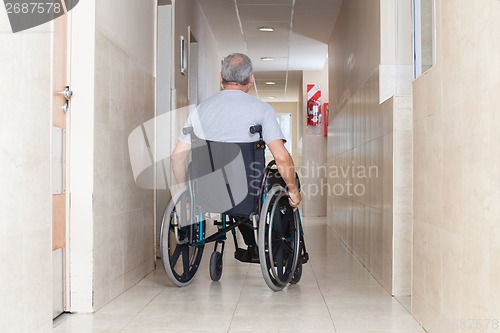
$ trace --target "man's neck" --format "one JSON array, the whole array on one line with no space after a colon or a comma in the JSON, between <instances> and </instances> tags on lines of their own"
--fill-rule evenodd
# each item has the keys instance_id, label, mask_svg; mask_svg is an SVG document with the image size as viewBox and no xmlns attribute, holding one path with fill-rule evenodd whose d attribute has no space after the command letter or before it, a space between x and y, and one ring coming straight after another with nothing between
<instances>
[{"instance_id":1,"label":"man's neck","mask_svg":"<svg viewBox=\"0 0 500 333\"><path fill-rule=\"evenodd\" d=\"M238 90L242 91L246 93L249 91L250 86L249 84L245 85L237 84L239 83L235 83L229 82L231 83L223 83L222 85L224 90Z\"/></svg>"}]
</instances>

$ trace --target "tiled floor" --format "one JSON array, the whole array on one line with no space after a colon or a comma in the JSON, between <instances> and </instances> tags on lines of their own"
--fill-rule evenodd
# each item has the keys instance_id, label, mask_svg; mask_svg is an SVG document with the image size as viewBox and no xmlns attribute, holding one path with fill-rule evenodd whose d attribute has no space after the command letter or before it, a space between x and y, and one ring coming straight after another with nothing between
<instances>
[{"instance_id":1,"label":"tiled floor","mask_svg":"<svg viewBox=\"0 0 500 333\"><path fill-rule=\"evenodd\" d=\"M70 315L53 329L53 333L116 333L211 332L215 333L232 332L304 332L317 333L330 332L347 333L378 332L421 333L425 332L401 303L390 296L346 248L326 225L325 218L307 218L303 220L310 260L303 268L303 275L299 284L290 286L281 292L272 292L266 285L262 277L259 265L240 263L233 258L232 241L227 242L223 274L220 282L211 282L208 272L208 262L212 246L207 247L204 256L204 262L191 285L181 288L171 286L161 266L131 289L93 315Z\"/></svg>"}]
</instances>

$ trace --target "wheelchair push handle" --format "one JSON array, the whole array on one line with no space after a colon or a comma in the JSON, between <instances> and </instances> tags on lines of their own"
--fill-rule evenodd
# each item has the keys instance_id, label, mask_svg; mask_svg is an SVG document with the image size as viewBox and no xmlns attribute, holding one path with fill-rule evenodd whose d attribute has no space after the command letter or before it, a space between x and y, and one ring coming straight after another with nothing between
<instances>
[{"instance_id":1,"label":"wheelchair push handle","mask_svg":"<svg viewBox=\"0 0 500 333\"><path fill-rule=\"evenodd\" d=\"M260 125L253 125L255 126L250 126L249 130L251 134L259 133L260 135L262 132L262 126Z\"/></svg>"},{"instance_id":2,"label":"wheelchair push handle","mask_svg":"<svg viewBox=\"0 0 500 333\"><path fill-rule=\"evenodd\" d=\"M185 135L192 134L194 134L194 130L193 127L189 126L190 127L185 127L182 129L182 133Z\"/></svg>"},{"instance_id":3,"label":"wheelchair push handle","mask_svg":"<svg viewBox=\"0 0 500 333\"><path fill-rule=\"evenodd\" d=\"M256 148L259 149L265 149L265 142L263 141L262 132L262 126L260 125L254 125L249 127L249 132L252 134L258 133L259 135L259 140L256 144Z\"/></svg>"},{"instance_id":4,"label":"wheelchair push handle","mask_svg":"<svg viewBox=\"0 0 500 333\"><path fill-rule=\"evenodd\" d=\"M253 125L255 126L250 126L249 130L251 134L259 133L260 135L262 132L262 126L260 125ZM194 130L192 126L188 126L190 127L186 127L182 128L182 133L185 135L194 133Z\"/></svg>"}]
</instances>

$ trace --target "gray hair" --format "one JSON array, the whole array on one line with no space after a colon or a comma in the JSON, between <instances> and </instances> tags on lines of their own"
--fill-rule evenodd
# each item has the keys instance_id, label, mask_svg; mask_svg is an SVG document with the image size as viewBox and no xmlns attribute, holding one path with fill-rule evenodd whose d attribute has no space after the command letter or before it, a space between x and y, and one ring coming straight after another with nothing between
<instances>
[{"instance_id":1,"label":"gray hair","mask_svg":"<svg viewBox=\"0 0 500 333\"><path fill-rule=\"evenodd\" d=\"M224 83L237 83L241 85L245 85L249 82L253 69L252 63L250 58L244 54L238 53L234 53L229 55L223 60L221 69L222 79Z\"/></svg>"}]
</instances>

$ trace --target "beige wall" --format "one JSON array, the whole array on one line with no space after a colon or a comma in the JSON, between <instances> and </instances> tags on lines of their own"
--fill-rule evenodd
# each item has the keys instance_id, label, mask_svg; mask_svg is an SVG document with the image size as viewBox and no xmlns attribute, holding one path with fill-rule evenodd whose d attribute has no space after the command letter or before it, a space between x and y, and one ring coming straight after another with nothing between
<instances>
[{"instance_id":1,"label":"beige wall","mask_svg":"<svg viewBox=\"0 0 500 333\"><path fill-rule=\"evenodd\" d=\"M323 133L323 124L313 127L307 127L307 84L319 84L321 91L321 100L322 106L329 101L328 63L327 59L322 70L316 71L304 71L302 79L303 83L302 88L300 120L303 124L302 129L302 143L301 162L299 170L299 174L301 179L301 191L303 196L303 200L301 213L305 216L326 216L327 210L327 194L324 187L327 183L327 175L322 166L326 165L327 140Z\"/></svg>"},{"instance_id":2,"label":"beige wall","mask_svg":"<svg viewBox=\"0 0 500 333\"><path fill-rule=\"evenodd\" d=\"M366 83L368 79L379 65L381 56L380 33L380 16L375 14L380 12L380 1L350 0L343 2L334 27L329 45L329 81L331 86L330 93L330 107L332 119L349 100L362 85Z\"/></svg>"},{"instance_id":3,"label":"beige wall","mask_svg":"<svg viewBox=\"0 0 500 333\"><path fill-rule=\"evenodd\" d=\"M397 295L409 295L411 286L411 230L412 216L411 187L412 183L411 162L412 151L411 96L395 96L382 104L378 104L378 73L376 73L354 95L335 118L329 128L328 147L328 222L345 244L390 294Z\"/></svg>"},{"instance_id":4,"label":"beige wall","mask_svg":"<svg viewBox=\"0 0 500 333\"><path fill-rule=\"evenodd\" d=\"M500 4L495 0L467 1L450 1L440 0L436 2L437 12L437 64L414 82L414 229L412 313L428 332L458 332L461 324L466 323L466 328L459 332L495 332L491 325L486 329L487 319L498 320L500 312L500 261L498 257L500 250L500 186L499 169L500 115L498 111L500 79L500 34Z\"/></svg>"},{"instance_id":5,"label":"beige wall","mask_svg":"<svg viewBox=\"0 0 500 333\"><path fill-rule=\"evenodd\" d=\"M298 121L297 128L298 138L297 136L298 144L298 154L296 162L296 164L300 166L302 165L303 143L303 137L304 127L306 126L303 121L302 111L299 112L300 116L300 121ZM304 100L303 77L302 77L300 82L299 91L298 102L298 106L302 106L304 102Z\"/></svg>"},{"instance_id":6,"label":"beige wall","mask_svg":"<svg viewBox=\"0 0 500 333\"><path fill-rule=\"evenodd\" d=\"M93 284L94 310L98 309L139 281L154 268L154 254L153 191L143 189L134 182L128 147L128 136L133 129L154 117L154 79L149 70L106 37L101 31L96 30L96 44L94 151L94 204L93 208L94 224L94 265ZM152 58L153 52L150 48L149 53Z\"/></svg>"},{"instance_id":7,"label":"beige wall","mask_svg":"<svg viewBox=\"0 0 500 333\"><path fill-rule=\"evenodd\" d=\"M353 0L343 2L329 45L330 62L329 69L331 120L328 141L328 217L329 224L349 248L388 292L394 295L409 295L411 287L412 153L411 96L397 94L409 90L408 51L409 44L405 40L410 39L411 21L406 20L411 13L408 1L380 1L366 2ZM368 8L381 14L372 15Z\"/></svg>"},{"instance_id":8,"label":"beige wall","mask_svg":"<svg viewBox=\"0 0 500 333\"><path fill-rule=\"evenodd\" d=\"M13 34L6 13L2 10L0 14L0 112L0 229L0 259L1 263L0 276L0 332L50 332L52 325L52 246L51 242L52 218L50 163L51 139L51 23L31 29L27 32Z\"/></svg>"}]
</instances>

